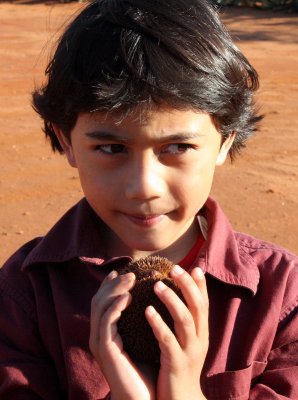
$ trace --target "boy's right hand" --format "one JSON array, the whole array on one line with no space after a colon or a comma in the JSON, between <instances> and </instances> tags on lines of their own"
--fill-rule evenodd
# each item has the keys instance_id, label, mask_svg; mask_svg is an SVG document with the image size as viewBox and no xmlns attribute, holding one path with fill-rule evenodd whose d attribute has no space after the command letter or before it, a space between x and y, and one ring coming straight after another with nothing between
<instances>
[{"instance_id":1,"label":"boy's right hand","mask_svg":"<svg viewBox=\"0 0 298 400\"><path fill-rule=\"evenodd\" d=\"M109 385L113 400L155 400L155 387L154 382L149 381L148 377L144 377L132 362L124 351L122 341L117 330L117 322L121 315L121 312L129 305L131 298L129 291L133 286L135 281L135 275L131 273L119 276L116 271L112 271L103 281L98 291L92 299L90 323L91 323L89 345L92 353L100 367Z\"/></svg>"}]
</instances>

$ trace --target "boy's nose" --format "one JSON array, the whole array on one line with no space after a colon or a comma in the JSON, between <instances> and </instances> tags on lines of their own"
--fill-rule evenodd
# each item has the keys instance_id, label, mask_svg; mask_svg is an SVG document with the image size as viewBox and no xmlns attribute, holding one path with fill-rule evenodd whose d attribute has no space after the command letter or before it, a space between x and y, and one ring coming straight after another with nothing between
<instances>
[{"instance_id":1,"label":"boy's nose","mask_svg":"<svg viewBox=\"0 0 298 400\"><path fill-rule=\"evenodd\" d=\"M158 160L147 160L148 161L139 162L135 162L131 167L127 177L126 186L126 197L129 199L145 200L149 200L160 197L162 196L166 189L166 183L164 175L163 167Z\"/></svg>"}]
</instances>

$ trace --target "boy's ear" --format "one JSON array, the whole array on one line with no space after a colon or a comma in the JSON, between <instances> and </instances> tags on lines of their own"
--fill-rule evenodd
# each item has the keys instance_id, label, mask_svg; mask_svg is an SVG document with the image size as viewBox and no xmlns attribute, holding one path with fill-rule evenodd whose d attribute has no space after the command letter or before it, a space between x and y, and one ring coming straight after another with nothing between
<instances>
[{"instance_id":1,"label":"boy's ear","mask_svg":"<svg viewBox=\"0 0 298 400\"><path fill-rule=\"evenodd\" d=\"M70 165L71 166L75 168L77 167L76 160L74 155L73 148L70 141L58 126L52 123L52 127L59 142L67 158Z\"/></svg>"},{"instance_id":2,"label":"boy's ear","mask_svg":"<svg viewBox=\"0 0 298 400\"><path fill-rule=\"evenodd\" d=\"M216 160L216 165L218 166L223 165L226 160L227 157L230 149L234 141L235 137L235 133L233 132L224 140L222 144Z\"/></svg>"}]
</instances>

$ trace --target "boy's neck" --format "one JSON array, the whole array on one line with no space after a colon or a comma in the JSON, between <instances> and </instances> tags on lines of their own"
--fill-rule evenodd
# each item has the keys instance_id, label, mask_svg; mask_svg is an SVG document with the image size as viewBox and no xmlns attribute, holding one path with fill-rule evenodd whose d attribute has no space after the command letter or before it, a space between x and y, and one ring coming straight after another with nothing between
<instances>
[{"instance_id":1,"label":"boy's neck","mask_svg":"<svg viewBox=\"0 0 298 400\"><path fill-rule=\"evenodd\" d=\"M201 233L199 225L196 217L192 224L184 234L175 242L166 248L158 251L146 251L135 249L128 249L119 239L111 236L109 242L113 244L109 247L108 253L110 257L130 256L132 259L136 260L144 257L157 255L162 257L166 257L174 263L178 263L185 257L196 242L200 233Z\"/></svg>"}]
</instances>

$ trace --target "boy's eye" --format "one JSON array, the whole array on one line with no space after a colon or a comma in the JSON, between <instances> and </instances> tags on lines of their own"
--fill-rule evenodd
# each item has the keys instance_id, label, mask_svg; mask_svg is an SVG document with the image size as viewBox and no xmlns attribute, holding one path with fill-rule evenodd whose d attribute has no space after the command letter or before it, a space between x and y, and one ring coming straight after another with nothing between
<instances>
[{"instance_id":1,"label":"boy's eye","mask_svg":"<svg viewBox=\"0 0 298 400\"><path fill-rule=\"evenodd\" d=\"M175 144L169 144L165 146L163 146L161 153L177 154L181 154L184 153L189 150L194 148L194 146L188 143L179 143Z\"/></svg>"},{"instance_id":2,"label":"boy's eye","mask_svg":"<svg viewBox=\"0 0 298 400\"><path fill-rule=\"evenodd\" d=\"M95 149L105 154L113 154L126 153L127 151L125 146L121 144L104 144L100 145L97 145Z\"/></svg>"}]
</instances>

